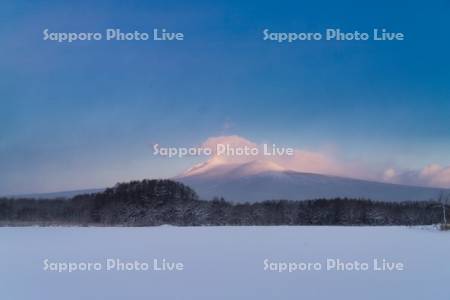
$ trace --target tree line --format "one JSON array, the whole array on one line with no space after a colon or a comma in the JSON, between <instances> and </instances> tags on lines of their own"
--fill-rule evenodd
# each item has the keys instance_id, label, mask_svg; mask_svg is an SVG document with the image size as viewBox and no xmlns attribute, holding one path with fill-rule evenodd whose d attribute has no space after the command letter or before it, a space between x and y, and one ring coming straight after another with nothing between
<instances>
[{"instance_id":1,"label":"tree line","mask_svg":"<svg viewBox=\"0 0 450 300\"><path fill-rule=\"evenodd\" d=\"M113 226L156 226L166 224L181 226L261 225L425 225L441 223L443 218L442 206L436 201L390 203L358 199L337 198L333 199L318 199L306 201L275 200L253 203L231 203L219 198L207 201L201 200L191 188L175 181L167 180L145 180L119 184L100 193L79 195L69 199L22 199L0 198L0 225L9 226L34 225Z\"/></svg>"}]
</instances>

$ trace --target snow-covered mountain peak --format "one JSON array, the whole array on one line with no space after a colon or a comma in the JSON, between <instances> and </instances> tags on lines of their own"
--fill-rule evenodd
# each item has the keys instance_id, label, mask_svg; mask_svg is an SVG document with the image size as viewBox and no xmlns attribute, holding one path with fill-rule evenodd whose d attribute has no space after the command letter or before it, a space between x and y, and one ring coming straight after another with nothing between
<instances>
[{"instance_id":1,"label":"snow-covered mountain peak","mask_svg":"<svg viewBox=\"0 0 450 300\"><path fill-rule=\"evenodd\" d=\"M283 172L289 170L279 165L274 162L267 160L254 160L249 162L243 163L229 163L220 157L218 156L214 157L207 161L196 165L189 169L179 177L203 176L210 177L224 176L227 177L227 175L235 177L240 176L244 176L255 175L268 172Z\"/></svg>"}]
</instances>

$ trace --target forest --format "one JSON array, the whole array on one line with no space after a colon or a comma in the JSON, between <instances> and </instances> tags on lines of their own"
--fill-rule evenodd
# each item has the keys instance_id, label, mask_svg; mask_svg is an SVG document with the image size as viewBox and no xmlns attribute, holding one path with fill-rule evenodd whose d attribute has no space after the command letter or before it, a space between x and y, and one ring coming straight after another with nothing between
<instances>
[{"instance_id":1,"label":"forest","mask_svg":"<svg viewBox=\"0 0 450 300\"><path fill-rule=\"evenodd\" d=\"M344 198L328 199L317 199L305 201L271 200L254 203L231 203L222 198L207 200L200 200L195 191L183 184L169 180L144 180L118 184L99 193L79 195L69 199L56 199L0 198L0 226L25 226L29 225L50 226L62 225L67 226L156 226L166 224L181 226L265 225L425 225L441 223L444 217L443 212L448 211L448 207L444 207L437 201L409 202L393 203L372 201L368 199L348 199Z\"/></svg>"}]
</instances>

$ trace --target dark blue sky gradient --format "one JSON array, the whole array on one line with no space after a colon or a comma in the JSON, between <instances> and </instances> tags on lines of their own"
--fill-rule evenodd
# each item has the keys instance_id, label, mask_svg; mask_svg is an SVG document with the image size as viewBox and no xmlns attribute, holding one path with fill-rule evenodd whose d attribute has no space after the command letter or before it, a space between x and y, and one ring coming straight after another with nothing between
<instances>
[{"instance_id":1,"label":"dark blue sky gradient","mask_svg":"<svg viewBox=\"0 0 450 300\"><path fill-rule=\"evenodd\" d=\"M164 160L151 157L151 143L179 146L194 146L211 136L237 134L257 142L267 141L312 150L332 146L341 158L372 164L394 163L404 168L419 168L432 162L450 166L450 5L448 1L411 1L400 3L378 1L367 4L359 1L257 1L244 3L237 1L70 1L19 1L1 1L0 8L0 158L0 194L85 188L108 185L133 178L173 176L193 163L189 160ZM372 31L373 27L404 32L407 40L400 42L304 42L289 44L262 41L262 30L267 27L272 31L321 31L335 26L347 31ZM42 41L42 30L69 32L87 31L94 32L116 27L124 31L150 31L155 27L185 32L185 41L164 43L146 42L79 42L63 44ZM232 124L231 128L224 129L224 124Z\"/></svg>"}]
</instances>

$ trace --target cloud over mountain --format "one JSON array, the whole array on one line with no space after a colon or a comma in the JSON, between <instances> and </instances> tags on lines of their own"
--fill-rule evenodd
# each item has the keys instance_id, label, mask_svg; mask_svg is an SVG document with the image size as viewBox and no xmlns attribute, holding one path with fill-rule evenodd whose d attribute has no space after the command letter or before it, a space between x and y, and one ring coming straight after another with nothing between
<instances>
[{"instance_id":1,"label":"cloud over mountain","mask_svg":"<svg viewBox=\"0 0 450 300\"><path fill-rule=\"evenodd\" d=\"M235 135L208 138L201 146L203 148L217 149L218 145L227 146L231 149L243 148L245 147L254 149L258 149L258 154L254 155L233 155L221 154L214 151L209 160L190 169L190 172L198 171L200 167L206 171L210 166L245 164L254 161L265 162L265 166L269 165L269 161L272 166L284 170L300 171L304 172L334 174L339 173L341 168L331 157L319 152L297 149L293 149L292 155L264 155L264 145L255 143L245 138ZM271 143L268 147L272 147Z\"/></svg>"},{"instance_id":2,"label":"cloud over mountain","mask_svg":"<svg viewBox=\"0 0 450 300\"><path fill-rule=\"evenodd\" d=\"M368 167L360 162L354 161L350 162L339 159L335 154L318 151L314 151L303 149L292 149L292 155L264 155L264 144L258 144L243 137L236 135L209 137L200 147L213 149L213 153L208 160L194 166L185 172L182 176L189 176L201 174L207 174L210 176L216 176L235 168L240 165L246 165L246 172L251 172L255 174L267 171L290 171L312 173L372 180L393 183L433 187L450 187L450 166L445 167L437 164L431 164L420 170L409 170L389 167L385 170ZM253 155L234 155L217 153L218 145L229 147L231 149L245 148L258 149L257 154ZM269 147L274 146L271 144L265 144ZM277 147L282 147L282 145L277 145Z\"/></svg>"},{"instance_id":3,"label":"cloud over mountain","mask_svg":"<svg viewBox=\"0 0 450 300\"><path fill-rule=\"evenodd\" d=\"M445 167L438 164L431 164L426 166L420 170L409 170L405 171L399 170L392 168L387 169L384 174L383 179L388 182L403 184L417 185L439 187L447 188L450 187L450 166Z\"/></svg>"}]
</instances>

